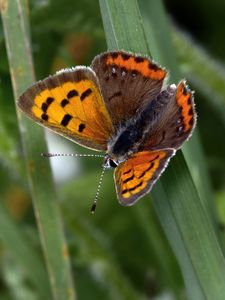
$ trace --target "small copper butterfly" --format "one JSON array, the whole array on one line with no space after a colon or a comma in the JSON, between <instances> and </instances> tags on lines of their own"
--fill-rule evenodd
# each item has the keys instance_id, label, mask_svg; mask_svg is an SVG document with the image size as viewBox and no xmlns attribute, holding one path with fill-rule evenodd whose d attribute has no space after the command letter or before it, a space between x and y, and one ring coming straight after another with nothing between
<instances>
[{"instance_id":1,"label":"small copper butterfly","mask_svg":"<svg viewBox=\"0 0 225 300\"><path fill-rule=\"evenodd\" d=\"M170 159L175 153L190 136L196 123L196 114L193 93L187 86L184 80L177 85L173 84L163 88L163 84L167 74L166 70L154 63L148 58L123 51L115 51L99 54L93 61L90 67L79 66L74 68L61 70L54 75L36 83L25 91L18 100L18 106L31 118L40 124L85 147L98 151L105 151L104 168L115 168L114 177L118 199L122 205L132 205L149 191L166 167Z\"/></svg>"}]
</instances>

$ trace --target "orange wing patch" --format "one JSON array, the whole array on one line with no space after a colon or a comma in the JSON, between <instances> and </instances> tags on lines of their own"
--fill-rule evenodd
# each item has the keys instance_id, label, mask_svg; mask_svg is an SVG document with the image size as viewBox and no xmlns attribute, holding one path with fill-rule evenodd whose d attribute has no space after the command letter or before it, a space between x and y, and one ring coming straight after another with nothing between
<instances>
[{"instance_id":1,"label":"orange wing patch","mask_svg":"<svg viewBox=\"0 0 225 300\"><path fill-rule=\"evenodd\" d=\"M194 108L194 106L192 98L192 92L188 90L186 86L184 81L183 81L177 86L176 99L177 103L181 110L181 112L183 119L184 128L184 132L186 132L192 129L195 121Z\"/></svg>"},{"instance_id":2,"label":"orange wing patch","mask_svg":"<svg viewBox=\"0 0 225 300\"><path fill-rule=\"evenodd\" d=\"M116 65L122 68L122 67L128 70L135 72L139 72L144 76L153 80L160 80L164 79L166 75L166 71L164 70L156 64L143 57L130 55L127 53L121 52L123 53L116 52L112 52L114 53L109 54L106 60L106 64L111 65Z\"/></svg>"},{"instance_id":3,"label":"orange wing patch","mask_svg":"<svg viewBox=\"0 0 225 300\"><path fill-rule=\"evenodd\" d=\"M31 118L49 128L87 147L97 150L106 150L108 140L113 130L111 120L106 108L98 87L97 81L93 72L87 68L82 69L66 70L39 82L25 92L19 99L19 105Z\"/></svg>"},{"instance_id":4,"label":"orange wing patch","mask_svg":"<svg viewBox=\"0 0 225 300\"><path fill-rule=\"evenodd\" d=\"M155 182L159 177L167 165L169 160L174 154L176 150L168 149L157 151L147 151L139 152L130 157L129 159L118 166L115 171L114 176L118 198L120 203L127 206L132 205L141 197L148 192L149 192Z\"/></svg>"}]
</instances>

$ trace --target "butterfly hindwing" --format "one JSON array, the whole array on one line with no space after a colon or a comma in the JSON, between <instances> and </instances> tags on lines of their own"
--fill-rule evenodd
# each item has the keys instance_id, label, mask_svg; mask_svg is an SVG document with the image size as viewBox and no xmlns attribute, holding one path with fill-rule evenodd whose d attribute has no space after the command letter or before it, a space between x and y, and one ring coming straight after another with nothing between
<instances>
[{"instance_id":1,"label":"butterfly hindwing","mask_svg":"<svg viewBox=\"0 0 225 300\"><path fill-rule=\"evenodd\" d=\"M161 90L166 75L166 71L156 64L152 62L149 58L136 55L123 51L116 51L114 52L108 52L101 54L94 59L92 63L92 67L98 77L102 94L108 110L111 116L114 125L117 127L122 123L133 117L141 107L142 107L157 96Z\"/></svg>"},{"instance_id":2,"label":"butterfly hindwing","mask_svg":"<svg viewBox=\"0 0 225 300\"><path fill-rule=\"evenodd\" d=\"M114 174L114 178L117 192L118 199L121 204L127 206L133 205L137 200L151 190L152 186L159 177L167 165L171 157L175 154L175 150L171 149L163 149L165 150L153 151L146 151L140 152L133 154L130 158L119 165L116 169Z\"/></svg>"},{"instance_id":3,"label":"butterfly hindwing","mask_svg":"<svg viewBox=\"0 0 225 300\"><path fill-rule=\"evenodd\" d=\"M152 118L150 118L149 125L149 129L146 134L145 139L141 147L142 150L154 150L159 149L170 148L179 149L182 145L190 136L195 126L197 117L194 104L193 93L188 87L185 82L186 81L181 81L177 86L173 85L169 86L166 90L162 91L158 96L155 104L151 111Z\"/></svg>"},{"instance_id":4,"label":"butterfly hindwing","mask_svg":"<svg viewBox=\"0 0 225 300\"><path fill-rule=\"evenodd\" d=\"M113 131L112 123L99 89L98 82L95 73L89 68L81 67L70 69L66 69L61 71L56 74L38 82L24 92L18 100L18 106L37 122L82 145L95 150L106 150L109 137Z\"/></svg>"},{"instance_id":5,"label":"butterfly hindwing","mask_svg":"<svg viewBox=\"0 0 225 300\"><path fill-rule=\"evenodd\" d=\"M137 200L150 191L153 185L168 164L169 160L188 138L192 132L196 122L196 114L194 105L193 94L189 89L184 81L181 81L178 86L172 85L162 92L154 99L145 106L136 121L135 126L135 130L142 132L144 136L137 153L131 155L126 161L122 163L116 168L114 177L115 181L118 198L120 203L124 205L133 205Z\"/></svg>"}]
</instances>

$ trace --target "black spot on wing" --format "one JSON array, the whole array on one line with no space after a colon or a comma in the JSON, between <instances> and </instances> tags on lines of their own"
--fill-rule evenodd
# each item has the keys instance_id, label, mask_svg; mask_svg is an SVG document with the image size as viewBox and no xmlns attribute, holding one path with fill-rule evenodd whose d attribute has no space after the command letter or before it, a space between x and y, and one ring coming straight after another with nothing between
<instances>
[{"instance_id":1,"label":"black spot on wing","mask_svg":"<svg viewBox=\"0 0 225 300\"><path fill-rule=\"evenodd\" d=\"M69 114L65 114L61 122L61 125L65 127L67 126L69 122L72 118L73 117Z\"/></svg>"},{"instance_id":2,"label":"black spot on wing","mask_svg":"<svg viewBox=\"0 0 225 300\"><path fill-rule=\"evenodd\" d=\"M48 104L44 102L44 104L43 102L41 108L43 112L47 112Z\"/></svg>"},{"instance_id":3,"label":"black spot on wing","mask_svg":"<svg viewBox=\"0 0 225 300\"><path fill-rule=\"evenodd\" d=\"M83 92L80 97L81 101L82 101L92 93L92 90L89 88Z\"/></svg>"},{"instance_id":4,"label":"black spot on wing","mask_svg":"<svg viewBox=\"0 0 225 300\"><path fill-rule=\"evenodd\" d=\"M131 169L127 170L127 171L123 173L125 175L131 172L133 170Z\"/></svg>"},{"instance_id":5,"label":"black spot on wing","mask_svg":"<svg viewBox=\"0 0 225 300\"><path fill-rule=\"evenodd\" d=\"M65 107L69 102L67 99L63 99L61 102L61 107Z\"/></svg>"},{"instance_id":6,"label":"black spot on wing","mask_svg":"<svg viewBox=\"0 0 225 300\"><path fill-rule=\"evenodd\" d=\"M44 113L46 113L48 108L50 105L54 100L54 98L50 97L49 96L46 100L46 102L43 102L41 108Z\"/></svg>"},{"instance_id":7,"label":"black spot on wing","mask_svg":"<svg viewBox=\"0 0 225 300\"><path fill-rule=\"evenodd\" d=\"M124 180L123 183L126 183L134 179L134 175L133 175L129 177Z\"/></svg>"},{"instance_id":8,"label":"black spot on wing","mask_svg":"<svg viewBox=\"0 0 225 300\"><path fill-rule=\"evenodd\" d=\"M123 59L124 60L128 60L130 57L130 55L126 53L122 53L121 55Z\"/></svg>"},{"instance_id":9,"label":"black spot on wing","mask_svg":"<svg viewBox=\"0 0 225 300\"><path fill-rule=\"evenodd\" d=\"M193 108L191 107L188 112L188 115L191 115L189 116L193 115Z\"/></svg>"},{"instance_id":10,"label":"black spot on wing","mask_svg":"<svg viewBox=\"0 0 225 300\"><path fill-rule=\"evenodd\" d=\"M151 160L148 162L153 162L155 160L159 158L159 154Z\"/></svg>"},{"instance_id":11,"label":"black spot on wing","mask_svg":"<svg viewBox=\"0 0 225 300\"><path fill-rule=\"evenodd\" d=\"M184 85L183 90L184 91L182 91L184 95L187 95L188 91L186 87Z\"/></svg>"},{"instance_id":12,"label":"black spot on wing","mask_svg":"<svg viewBox=\"0 0 225 300\"><path fill-rule=\"evenodd\" d=\"M50 97L49 96L46 100L46 102L49 106L54 100L54 98Z\"/></svg>"},{"instance_id":13,"label":"black spot on wing","mask_svg":"<svg viewBox=\"0 0 225 300\"><path fill-rule=\"evenodd\" d=\"M136 57L134 59L136 63L139 63L144 62L144 58L140 56Z\"/></svg>"},{"instance_id":14,"label":"black spot on wing","mask_svg":"<svg viewBox=\"0 0 225 300\"><path fill-rule=\"evenodd\" d=\"M144 177L144 175L154 167L154 162L151 162L150 166L139 175L138 178L139 179L143 177Z\"/></svg>"},{"instance_id":15,"label":"black spot on wing","mask_svg":"<svg viewBox=\"0 0 225 300\"><path fill-rule=\"evenodd\" d=\"M192 126L194 123L194 118L191 118L189 121L189 125Z\"/></svg>"},{"instance_id":16,"label":"black spot on wing","mask_svg":"<svg viewBox=\"0 0 225 300\"><path fill-rule=\"evenodd\" d=\"M81 132L85 129L86 125L85 127L85 124L82 123L80 124L79 125L78 131Z\"/></svg>"},{"instance_id":17,"label":"black spot on wing","mask_svg":"<svg viewBox=\"0 0 225 300\"><path fill-rule=\"evenodd\" d=\"M187 102L189 106L190 105L192 104L191 98L191 94L190 94Z\"/></svg>"},{"instance_id":18,"label":"black spot on wing","mask_svg":"<svg viewBox=\"0 0 225 300\"><path fill-rule=\"evenodd\" d=\"M116 59L118 56L118 52L115 52L111 53L112 58Z\"/></svg>"},{"instance_id":19,"label":"black spot on wing","mask_svg":"<svg viewBox=\"0 0 225 300\"><path fill-rule=\"evenodd\" d=\"M47 121L48 119L48 115L44 113L41 115L42 120Z\"/></svg>"},{"instance_id":20,"label":"black spot on wing","mask_svg":"<svg viewBox=\"0 0 225 300\"><path fill-rule=\"evenodd\" d=\"M73 97L78 96L78 92L74 89L72 90L70 90L67 95L68 100L69 99Z\"/></svg>"},{"instance_id":21,"label":"black spot on wing","mask_svg":"<svg viewBox=\"0 0 225 300\"><path fill-rule=\"evenodd\" d=\"M158 71L160 68L159 66L151 62L150 61L148 66L150 70Z\"/></svg>"},{"instance_id":22,"label":"black spot on wing","mask_svg":"<svg viewBox=\"0 0 225 300\"><path fill-rule=\"evenodd\" d=\"M133 187L128 189L123 190L122 193L122 194L126 194L125 193L133 191L139 187L143 184L143 181L140 181L140 183Z\"/></svg>"}]
</instances>

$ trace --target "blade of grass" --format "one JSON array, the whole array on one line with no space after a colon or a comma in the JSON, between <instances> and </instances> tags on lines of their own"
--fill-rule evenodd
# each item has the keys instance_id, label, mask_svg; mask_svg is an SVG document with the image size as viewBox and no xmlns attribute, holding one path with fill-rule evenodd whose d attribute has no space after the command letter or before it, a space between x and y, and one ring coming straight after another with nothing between
<instances>
[{"instance_id":1,"label":"blade of grass","mask_svg":"<svg viewBox=\"0 0 225 300\"><path fill-rule=\"evenodd\" d=\"M96 280L99 280L107 289L111 299L115 299L124 300L128 299L131 300L144 299L142 295L138 293L123 273L113 256L113 254L107 244L107 238L93 226L93 224L90 225L88 221L82 219L77 215L73 213L67 212L68 217L66 221L74 236L75 236L76 244L78 244L79 253L76 258L81 260L87 267L89 269L95 274Z\"/></svg>"},{"instance_id":2,"label":"blade of grass","mask_svg":"<svg viewBox=\"0 0 225 300\"><path fill-rule=\"evenodd\" d=\"M11 218L1 203L0 208L0 238L4 246L7 251L14 259L18 265L20 265L27 275L27 277L36 289L39 295L38 299L50 299L50 295L51 297L48 281L47 273L41 260L33 246L29 241L28 237L24 233L15 221Z\"/></svg>"},{"instance_id":3,"label":"blade of grass","mask_svg":"<svg viewBox=\"0 0 225 300\"><path fill-rule=\"evenodd\" d=\"M58 206L56 200L56 196L49 163L41 158L40 153L47 151L46 145L42 129L34 124L18 111L18 118L25 158L28 173L30 189L33 200L34 208L43 249L49 274L49 278L54 299L61 300L74 299L74 290L72 281L68 254L66 245ZM1 0L0 4L5 38L15 99L30 85L34 82L34 77L30 46L29 41L29 35L27 31L27 24L26 17L27 7L25 8L20 0L12 1L5 1Z\"/></svg>"},{"instance_id":4,"label":"blade of grass","mask_svg":"<svg viewBox=\"0 0 225 300\"><path fill-rule=\"evenodd\" d=\"M162 59L164 64L170 71L170 83L178 81L182 78L181 72L177 66L175 52L173 51L172 36L170 29L170 24L163 7L162 1L153 1L139 0L140 6L144 21L144 25L147 33L147 39L149 47L153 56L157 60ZM221 233L218 228L218 218L214 199L206 165L206 163L202 149L199 140L198 128L196 128L192 137L182 148L186 161L195 184L204 208L209 216L219 240L223 251L224 249L224 240Z\"/></svg>"},{"instance_id":5,"label":"blade of grass","mask_svg":"<svg viewBox=\"0 0 225 300\"><path fill-rule=\"evenodd\" d=\"M98 281L104 288L110 296L106 298L123 300L130 299L142 299L144 298L140 291L131 282L132 279L126 275L128 273L124 269L124 265L118 262L119 258L118 247L114 247L118 242L113 238L114 232L105 230L105 229L112 220L108 220L107 216L98 212L97 210L93 220L87 212L87 206L80 203L79 199L89 199L93 196L91 186L97 187L95 185L99 172L95 170L90 170L85 177L85 181L81 178L76 180L76 190L78 191L75 198L74 196L74 184L72 180L65 185L61 191L65 198L61 205L63 214L65 217L65 222L71 236L70 245L73 250L73 244L77 252L74 258L80 267L82 262L82 267L90 271L94 281ZM101 193L101 200L109 200L112 187L112 174L109 172L105 174L104 181L104 187ZM104 201L101 201L101 210L105 212L104 207ZM86 187L90 187L90 191L88 195ZM115 214L110 209L111 217ZM77 293L79 298L79 290L80 286L78 285L78 289ZM71 206L75 208L75 210L71 210ZM118 216L116 216L116 220L118 220ZM107 225L103 223L107 221ZM117 225L113 225L114 229ZM125 254L129 257L129 253ZM82 216L82 209L84 213Z\"/></svg>"},{"instance_id":6,"label":"blade of grass","mask_svg":"<svg viewBox=\"0 0 225 300\"><path fill-rule=\"evenodd\" d=\"M173 26L172 34L173 44L176 50L177 55L181 66L181 71L189 81L195 84L208 101L211 107L215 110L217 115L222 121L225 127L225 69L222 63L214 61L207 52L199 46L186 34L174 27Z\"/></svg>"},{"instance_id":7,"label":"blade of grass","mask_svg":"<svg viewBox=\"0 0 225 300\"><path fill-rule=\"evenodd\" d=\"M27 285L27 280L26 275L20 264L17 263L8 253L4 253L3 258L2 256L3 260L1 263L1 274L4 279L4 284L7 288L8 292L10 296L7 300L31 300L44 299L42 298L37 298L37 294L35 290L34 291L33 286L31 286ZM1 293L1 300L3 299L2 294L2 290Z\"/></svg>"},{"instance_id":8,"label":"blade of grass","mask_svg":"<svg viewBox=\"0 0 225 300\"><path fill-rule=\"evenodd\" d=\"M169 25L169 21L166 16L163 6L162 1L153 1L139 0L141 12L142 12L144 24L147 40L151 53L155 59L167 67L170 72L170 81L171 83L180 81L182 77L178 68L175 54L173 50L172 37ZM200 194L200 198L205 206L208 213L215 219L216 214L215 213L215 207L213 207L212 194L210 187L210 183L207 177L203 155L197 136L197 128L196 128L192 138L183 147L185 158L188 157L186 161L192 176ZM213 211L214 215L211 215Z\"/></svg>"},{"instance_id":9,"label":"blade of grass","mask_svg":"<svg viewBox=\"0 0 225 300\"><path fill-rule=\"evenodd\" d=\"M181 275L178 269L179 268L177 264L175 264L175 259L170 250L167 243L162 237L158 224L156 224L156 220L157 216L156 217L155 211L152 204L150 204L150 208L146 209L147 206L145 202L141 204L137 205L135 213L137 220L138 224L142 227L142 230L145 235L148 244L149 250L153 251L154 254L157 259L157 263L159 266L161 278L162 282L165 284L167 289L170 288L172 293L173 293L176 300L183 299L181 291L182 281ZM180 278L180 281L177 279Z\"/></svg>"},{"instance_id":10,"label":"blade of grass","mask_svg":"<svg viewBox=\"0 0 225 300\"><path fill-rule=\"evenodd\" d=\"M208 103L208 104L220 119L225 126L225 95L224 97L225 89L225 70L222 65L213 60L207 53L186 35L171 25L172 38L173 44L176 50L177 56L179 60L181 72L187 79L197 87ZM211 214L215 224L215 228L220 238L224 254L225 252L224 237L222 232L219 230L218 221L218 215L216 209L210 181L209 179L206 161L202 153L201 145L197 144L196 136L195 134L193 143L189 143L188 146L184 148L184 153L191 170L193 170L192 175L198 187L200 194L206 196L201 198L206 200L206 204ZM211 74L215 74L212 77Z\"/></svg>"},{"instance_id":11,"label":"blade of grass","mask_svg":"<svg viewBox=\"0 0 225 300\"><path fill-rule=\"evenodd\" d=\"M225 271L224 257L218 243L216 235L205 209L203 206L193 182L181 151L175 157L160 181L155 187L152 192L155 208L169 240L179 262L184 278L189 299L222 299L225 292L225 285L224 281ZM130 50L139 53L149 53L136 0L124 0L120 1L112 0L100 0L100 4L105 31L109 49L121 49Z\"/></svg>"}]
</instances>

